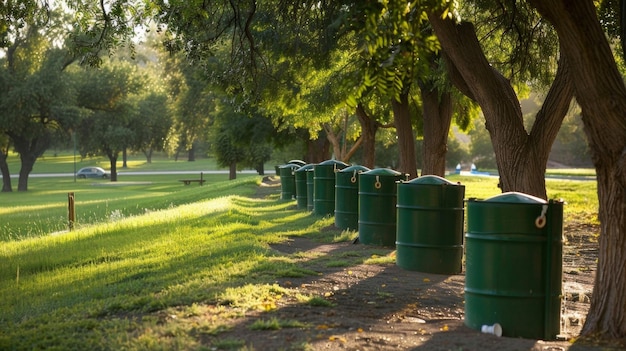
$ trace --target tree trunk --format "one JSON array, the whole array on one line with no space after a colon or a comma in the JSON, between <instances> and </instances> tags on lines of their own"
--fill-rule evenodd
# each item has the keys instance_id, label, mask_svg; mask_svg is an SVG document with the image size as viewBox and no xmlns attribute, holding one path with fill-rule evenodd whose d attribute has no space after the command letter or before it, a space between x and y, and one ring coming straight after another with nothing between
<instances>
[{"instance_id":1,"label":"tree trunk","mask_svg":"<svg viewBox=\"0 0 626 351\"><path fill-rule=\"evenodd\" d=\"M44 134L37 137L32 137L32 139L28 139L20 135L9 133L9 135L13 141L16 150L20 155L21 165L18 183L18 191L28 191L28 179L30 172L31 172L36 161L49 147L51 138L49 134Z\"/></svg>"},{"instance_id":2,"label":"tree trunk","mask_svg":"<svg viewBox=\"0 0 626 351\"><path fill-rule=\"evenodd\" d=\"M107 151L106 153L110 161L110 181L112 182L116 182L117 180L117 161L119 153L110 151Z\"/></svg>"},{"instance_id":3,"label":"tree trunk","mask_svg":"<svg viewBox=\"0 0 626 351\"><path fill-rule=\"evenodd\" d=\"M332 147L332 153L334 157L334 159L338 160L342 160L343 159L343 155L341 151L341 144L340 140L341 132L338 136L333 130L332 127L327 124L324 124L323 128L326 134L326 136L329 142Z\"/></svg>"},{"instance_id":4,"label":"tree trunk","mask_svg":"<svg viewBox=\"0 0 626 351\"><path fill-rule=\"evenodd\" d=\"M25 154L20 153L21 166L20 169L18 183L18 192L24 192L28 190L28 179L37 158L32 155L28 153L23 153Z\"/></svg>"},{"instance_id":5,"label":"tree trunk","mask_svg":"<svg viewBox=\"0 0 626 351\"><path fill-rule=\"evenodd\" d=\"M152 162L153 149L151 148L149 148L144 150L144 156L145 154L147 164L151 164Z\"/></svg>"},{"instance_id":6,"label":"tree trunk","mask_svg":"<svg viewBox=\"0 0 626 351\"><path fill-rule=\"evenodd\" d=\"M305 159L308 163L313 163L315 164L320 163L328 159L328 156L330 148L330 144L327 138L319 136L317 140L307 140L306 143L307 149L307 153Z\"/></svg>"},{"instance_id":7,"label":"tree trunk","mask_svg":"<svg viewBox=\"0 0 626 351\"><path fill-rule=\"evenodd\" d=\"M562 121L569 108L573 92L571 83L568 78L566 61L561 60L554 82L534 123L531 132L527 133L524 127L520 103L508 79L494 69L487 60L479 43L472 25L466 22L456 23L449 19L443 19L440 14L430 14L429 19L449 60L451 79L460 91L476 101L481 106L494 149L500 177L500 185L503 191L517 191L547 199L544 174L550 150Z\"/></svg>"},{"instance_id":8,"label":"tree trunk","mask_svg":"<svg viewBox=\"0 0 626 351\"><path fill-rule=\"evenodd\" d=\"M440 93L437 88L428 84L420 84L421 95L423 107L423 158L422 175L430 174L444 177L446 166L447 140L452 118L452 98L449 92Z\"/></svg>"},{"instance_id":9,"label":"tree trunk","mask_svg":"<svg viewBox=\"0 0 626 351\"><path fill-rule=\"evenodd\" d=\"M8 157L8 153L6 153L2 150L0 150L0 173L2 174L3 184L2 188L2 192L12 192L12 187L9 168L8 167L7 159Z\"/></svg>"},{"instance_id":10,"label":"tree trunk","mask_svg":"<svg viewBox=\"0 0 626 351\"><path fill-rule=\"evenodd\" d=\"M398 140L399 158L400 162L397 171L409 175L409 179L416 178L417 176L417 165L415 149L415 138L413 132L409 106L408 93L402 93L399 101L392 99L392 106L394 118L394 122L396 129Z\"/></svg>"},{"instance_id":11,"label":"tree trunk","mask_svg":"<svg viewBox=\"0 0 626 351\"><path fill-rule=\"evenodd\" d=\"M549 1L531 0L531 2L545 18L553 24L558 34L561 47L561 55L566 57L571 68L571 78L574 85L576 98L582 109L583 121L596 169L598 188L600 229L598 267L589 311L582 332L583 336L596 336L607 340L626 337L626 154L626 88L605 35L596 16L596 10L592 1Z\"/></svg>"},{"instance_id":12,"label":"tree trunk","mask_svg":"<svg viewBox=\"0 0 626 351\"><path fill-rule=\"evenodd\" d=\"M237 175L236 170L237 172L237 163L235 162L231 162L229 166L229 180L233 180L236 179Z\"/></svg>"},{"instance_id":13,"label":"tree trunk","mask_svg":"<svg viewBox=\"0 0 626 351\"><path fill-rule=\"evenodd\" d=\"M264 169L264 165L263 162L261 162L256 166L255 170L257 171L258 175L262 175L261 176L265 175Z\"/></svg>"},{"instance_id":14,"label":"tree trunk","mask_svg":"<svg viewBox=\"0 0 626 351\"><path fill-rule=\"evenodd\" d=\"M360 102L356 108L356 114L361 126L361 131L363 158L363 166L372 169L375 167L375 140L377 131L380 127L380 123L379 123L369 116L362 104Z\"/></svg>"},{"instance_id":15,"label":"tree trunk","mask_svg":"<svg viewBox=\"0 0 626 351\"><path fill-rule=\"evenodd\" d=\"M191 148L188 151L188 162L192 162L196 160L195 153L195 146L192 142Z\"/></svg>"},{"instance_id":16,"label":"tree trunk","mask_svg":"<svg viewBox=\"0 0 626 351\"><path fill-rule=\"evenodd\" d=\"M127 148L124 148L122 154L123 157L122 168L125 169L128 167L127 164Z\"/></svg>"}]
</instances>

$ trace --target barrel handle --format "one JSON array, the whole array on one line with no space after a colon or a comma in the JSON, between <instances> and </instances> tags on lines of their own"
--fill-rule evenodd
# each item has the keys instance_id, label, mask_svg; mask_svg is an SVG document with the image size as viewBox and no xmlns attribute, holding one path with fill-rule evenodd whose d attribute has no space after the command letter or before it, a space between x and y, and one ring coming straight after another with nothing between
<instances>
[{"instance_id":1,"label":"barrel handle","mask_svg":"<svg viewBox=\"0 0 626 351\"><path fill-rule=\"evenodd\" d=\"M378 174L376 177L376 181L374 185L376 189L380 189L382 185L379 179L379 178Z\"/></svg>"},{"instance_id":2,"label":"barrel handle","mask_svg":"<svg viewBox=\"0 0 626 351\"><path fill-rule=\"evenodd\" d=\"M535 223L536 227L541 229L542 228L546 225L546 214L548 207L548 205L543 205L541 215L536 218Z\"/></svg>"},{"instance_id":3,"label":"barrel handle","mask_svg":"<svg viewBox=\"0 0 626 351\"><path fill-rule=\"evenodd\" d=\"M354 170L353 175L350 180L351 180L351 183L356 183L357 179L356 177L357 173L357 170Z\"/></svg>"}]
</instances>

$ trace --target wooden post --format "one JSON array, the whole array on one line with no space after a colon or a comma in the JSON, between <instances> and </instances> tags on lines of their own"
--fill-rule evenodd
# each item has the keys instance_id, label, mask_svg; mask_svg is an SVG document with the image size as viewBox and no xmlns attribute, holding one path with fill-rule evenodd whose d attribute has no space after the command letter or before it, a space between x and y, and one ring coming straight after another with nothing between
<instances>
[{"instance_id":1,"label":"wooden post","mask_svg":"<svg viewBox=\"0 0 626 351\"><path fill-rule=\"evenodd\" d=\"M74 227L75 219L75 203L74 192L69 192L68 195L68 223L69 231L72 231Z\"/></svg>"},{"instance_id":2,"label":"wooden post","mask_svg":"<svg viewBox=\"0 0 626 351\"><path fill-rule=\"evenodd\" d=\"M200 175L200 184L202 187L203 183L203 172L201 172Z\"/></svg>"}]
</instances>

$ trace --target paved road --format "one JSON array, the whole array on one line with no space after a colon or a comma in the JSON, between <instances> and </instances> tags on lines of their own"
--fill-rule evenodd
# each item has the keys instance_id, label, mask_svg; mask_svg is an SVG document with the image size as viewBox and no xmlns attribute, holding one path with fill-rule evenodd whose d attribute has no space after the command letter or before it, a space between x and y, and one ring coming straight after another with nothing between
<instances>
[{"instance_id":1,"label":"paved road","mask_svg":"<svg viewBox=\"0 0 626 351\"><path fill-rule=\"evenodd\" d=\"M198 175L202 172L204 174L227 174L230 172L227 170L208 170L204 171L135 171L122 171L118 172L118 176L154 175L181 174L189 174ZM73 177L74 173L32 173L28 176L34 178L43 177ZM241 174L255 174L258 173L254 170L243 170L236 173ZM10 178L17 178L20 176L17 174L12 174ZM273 169L271 173L273 175ZM0 178L2 178L1 174Z\"/></svg>"}]
</instances>

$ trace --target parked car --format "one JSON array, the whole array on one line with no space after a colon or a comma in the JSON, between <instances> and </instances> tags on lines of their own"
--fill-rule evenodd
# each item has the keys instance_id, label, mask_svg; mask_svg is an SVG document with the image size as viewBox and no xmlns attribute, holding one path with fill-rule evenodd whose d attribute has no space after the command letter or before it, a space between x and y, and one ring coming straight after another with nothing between
<instances>
[{"instance_id":1,"label":"parked car","mask_svg":"<svg viewBox=\"0 0 626 351\"><path fill-rule=\"evenodd\" d=\"M76 174L77 177L82 179L89 178L109 178L110 174L110 172L106 171L103 169L99 167L84 167L86 168L81 168Z\"/></svg>"}]
</instances>

